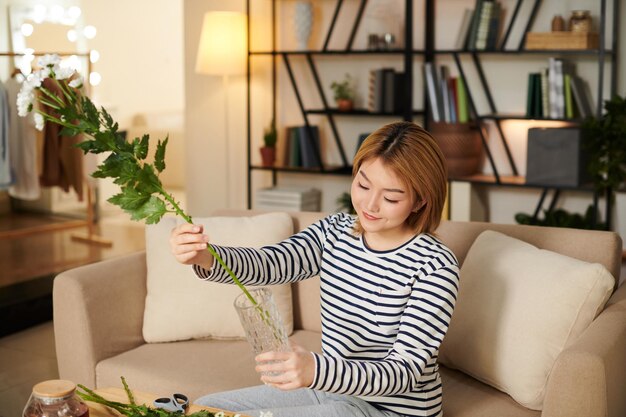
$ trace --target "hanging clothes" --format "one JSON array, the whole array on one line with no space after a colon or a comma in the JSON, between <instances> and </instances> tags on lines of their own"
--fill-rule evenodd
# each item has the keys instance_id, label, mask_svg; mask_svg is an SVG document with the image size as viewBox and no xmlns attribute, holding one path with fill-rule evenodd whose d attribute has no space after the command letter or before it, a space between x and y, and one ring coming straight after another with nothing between
<instances>
[{"instance_id":1,"label":"hanging clothes","mask_svg":"<svg viewBox=\"0 0 626 417\"><path fill-rule=\"evenodd\" d=\"M52 186L60 186L66 193L71 187L75 190L80 201L82 201L83 195L83 155L81 150L73 146L83 140L80 135L71 137L60 134L62 128L56 124L52 123L46 123L43 131L44 135L43 170L40 180L41 185L49 187ZM43 87L47 89L59 97L64 97L60 89L54 80L48 78L43 81ZM52 108L42 105L42 110L48 114L59 116Z\"/></svg>"},{"instance_id":2,"label":"hanging clothes","mask_svg":"<svg viewBox=\"0 0 626 417\"><path fill-rule=\"evenodd\" d=\"M34 115L33 111L26 117L19 117L16 103L21 84L16 78L12 77L4 83L9 100L9 146L11 157L11 168L13 175L13 183L8 190L11 197L23 200L37 200L41 194L41 190L39 182L39 172L37 164L38 153L37 149L39 138L43 134L35 129Z\"/></svg>"},{"instance_id":3,"label":"hanging clothes","mask_svg":"<svg viewBox=\"0 0 626 417\"><path fill-rule=\"evenodd\" d=\"M6 189L12 184L12 178L10 160L9 137L9 105L7 93L3 83L0 80L0 189Z\"/></svg>"}]
</instances>

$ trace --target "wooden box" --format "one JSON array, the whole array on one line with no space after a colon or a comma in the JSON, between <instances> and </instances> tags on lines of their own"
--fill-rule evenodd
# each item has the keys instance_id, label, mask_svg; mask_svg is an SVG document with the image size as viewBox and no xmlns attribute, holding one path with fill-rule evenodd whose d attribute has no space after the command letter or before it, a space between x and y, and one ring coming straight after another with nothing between
<instances>
[{"instance_id":1,"label":"wooden box","mask_svg":"<svg viewBox=\"0 0 626 417\"><path fill-rule=\"evenodd\" d=\"M576 50L597 49L599 44L599 37L597 32L581 32L559 31L553 32L529 32L526 36L526 40L525 49L530 50Z\"/></svg>"}]
</instances>

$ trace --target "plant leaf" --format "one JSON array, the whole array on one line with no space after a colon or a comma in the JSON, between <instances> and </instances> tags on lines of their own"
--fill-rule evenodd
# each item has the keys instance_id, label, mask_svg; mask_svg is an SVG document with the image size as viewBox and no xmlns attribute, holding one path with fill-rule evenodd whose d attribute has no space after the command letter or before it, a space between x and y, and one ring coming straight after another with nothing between
<instances>
[{"instance_id":1,"label":"plant leaf","mask_svg":"<svg viewBox=\"0 0 626 417\"><path fill-rule=\"evenodd\" d=\"M170 136L166 136L165 140L162 142L159 140L157 144L157 148L155 154L155 159L154 163L155 167L159 173L163 171L166 167L165 162L165 158L166 146Z\"/></svg>"},{"instance_id":2,"label":"plant leaf","mask_svg":"<svg viewBox=\"0 0 626 417\"><path fill-rule=\"evenodd\" d=\"M145 133L141 139L135 138L133 142L133 151L135 155L138 159L143 160L147 157L148 153L149 145L149 135Z\"/></svg>"},{"instance_id":3,"label":"plant leaf","mask_svg":"<svg viewBox=\"0 0 626 417\"><path fill-rule=\"evenodd\" d=\"M132 220L138 220L145 219L146 224L153 224L158 223L167 210L164 202L160 199L155 196L150 196L148 200L142 205L133 211L131 217Z\"/></svg>"}]
</instances>

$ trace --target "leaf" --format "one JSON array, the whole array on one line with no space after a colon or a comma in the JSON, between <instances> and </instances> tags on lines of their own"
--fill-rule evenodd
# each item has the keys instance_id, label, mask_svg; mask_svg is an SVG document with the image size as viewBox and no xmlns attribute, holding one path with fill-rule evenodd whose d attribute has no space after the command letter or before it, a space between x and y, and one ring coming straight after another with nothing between
<instances>
[{"instance_id":1,"label":"leaf","mask_svg":"<svg viewBox=\"0 0 626 417\"><path fill-rule=\"evenodd\" d=\"M145 204L152 197L149 195L143 194L139 192L133 188L127 187L121 187L122 192L113 196L106 201L118 206L131 214Z\"/></svg>"},{"instance_id":2,"label":"leaf","mask_svg":"<svg viewBox=\"0 0 626 417\"><path fill-rule=\"evenodd\" d=\"M154 196L150 196L150 198L142 205L133 211L131 216L131 220L138 220L145 219L146 224L154 224L159 222L163 215L167 212L165 204L162 200Z\"/></svg>"},{"instance_id":3,"label":"leaf","mask_svg":"<svg viewBox=\"0 0 626 417\"><path fill-rule=\"evenodd\" d=\"M159 140L157 144L157 148L155 154L155 159L154 163L155 167L159 173L163 171L166 167L164 159L165 159L166 146L170 136L166 136L165 140L162 142Z\"/></svg>"},{"instance_id":4,"label":"leaf","mask_svg":"<svg viewBox=\"0 0 626 417\"><path fill-rule=\"evenodd\" d=\"M161 191L161 183L159 179L154 170L153 166L149 164L145 164L137 174L137 178L138 186L142 192L146 194L150 194L157 193Z\"/></svg>"},{"instance_id":5,"label":"leaf","mask_svg":"<svg viewBox=\"0 0 626 417\"><path fill-rule=\"evenodd\" d=\"M135 164L135 162L129 159L127 156L113 153L107 157L107 158L102 164L98 166L98 170L97 170L91 175L96 178L115 178L119 177L122 173L126 164Z\"/></svg>"},{"instance_id":6,"label":"leaf","mask_svg":"<svg viewBox=\"0 0 626 417\"><path fill-rule=\"evenodd\" d=\"M145 133L141 139L136 138L133 142L133 151L135 155L138 159L143 160L147 157L148 153L149 145L149 135Z\"/></svg>"}]
</instances>

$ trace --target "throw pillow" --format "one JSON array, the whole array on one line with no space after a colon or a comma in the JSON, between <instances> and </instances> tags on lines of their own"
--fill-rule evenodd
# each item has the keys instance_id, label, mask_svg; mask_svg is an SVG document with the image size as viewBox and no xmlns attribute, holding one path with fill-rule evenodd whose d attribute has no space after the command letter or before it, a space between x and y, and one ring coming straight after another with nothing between
<instances>
[{"instance_id":1,"label":"throw pillow","mask_svg":"<svg viewBox=\"0 0 626 417\"><path fill-rule=\"evenodd\" d=\"M542 407L548 376L559 353L582 333L603 308L613 289L614 278L604 266L585 262L556 253L541 249L522 241L494 231L484 231L474 242L460 271L460 287L458 299L448 332L441 347L439 359L443 364L460 370L508 394L519 403L528 408L539 411Z\"/></svg>"},{"instance_id":2,"label":"throw pillow","mask_svg":"<svg viewBox=\"0 0 626 417\"><path fill-rule=\"evenodd\" d=\"M244 338L245 334L233 305L234 299L243 292L236 285L214 283L197 278L191 267L178 263L170 251L169 241L171 230L183 220L168 217L162 219L160 224L146 226L147 290L144 314L143 335L146 342L164 342L211 337L216 338ZM194 223L202 224L212 243L228 246L260 247L266 245L276 243L292 235L293 225L291 217L285 213L269 213L248 217L222 217L194 218ZM288 334L293 333L292 300L290 283L276 286L270 286Z\"/></svg>"}]
</instances>

